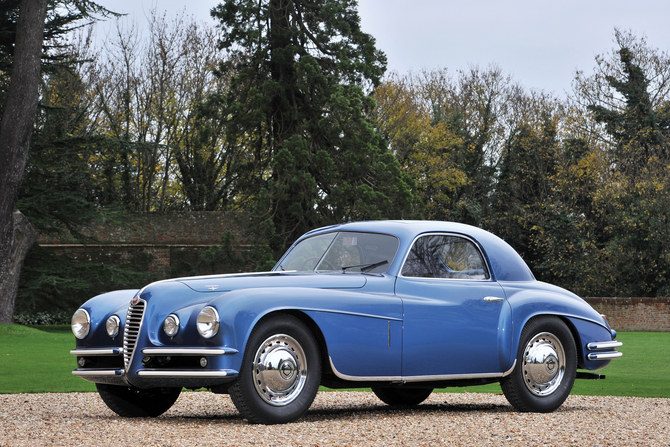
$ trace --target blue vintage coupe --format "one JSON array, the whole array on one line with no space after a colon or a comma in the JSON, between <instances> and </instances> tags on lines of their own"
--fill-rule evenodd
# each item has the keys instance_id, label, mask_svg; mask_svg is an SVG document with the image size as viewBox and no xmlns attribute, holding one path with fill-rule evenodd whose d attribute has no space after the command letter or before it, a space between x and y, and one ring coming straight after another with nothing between
<instances>
[{"instance_id":1,"label":"blue vintage coupe","mask_svg":"<svg viewBox=\"0 0 670 447\"><path fill-rule=\"evenodd\" d=\"M72 374L95 383L102 400L117 414L130 417L159 416L173 405L182 389L208 388L215 393L227 393L248 422L270 424L294 421L308 410L320 385L332 388L370 387L388 405L418 405L436 388L500 382L506 398L518 411L549 412L559 407L568 396L576 378L605 378L583 370L600 370L622 354L614 349L622 345L604 317L571 292L536 280L522 258L503 240L478 228L455 223L420 221L382 221L341 224L312 231L298 239L271 272L183 278L155 282L139 290L116 291L94 297L77 310L72 319L78 367Z\"/></svg>"}]
</instances>

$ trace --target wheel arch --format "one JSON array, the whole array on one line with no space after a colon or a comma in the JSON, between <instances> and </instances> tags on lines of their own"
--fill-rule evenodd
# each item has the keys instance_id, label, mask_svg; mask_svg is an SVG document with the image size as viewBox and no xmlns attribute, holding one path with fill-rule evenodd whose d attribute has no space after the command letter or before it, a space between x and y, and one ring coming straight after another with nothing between
<instances>
[{"instance_id":1,"label":"wheel arch","mask_svg":"<svg viewBox=\"0 0 670 447\"><path fill-rule=\"evenodd\" d=\"M515 335L513 341L514 345L512 350L514 357L518 351L520 342L521 335L525 327L534 319L545 317L556 317L564 323L572 335L576 346L577 352L578 368L584 368L583 356L583 349L579 332L571 320L568 315L546 312L548 313L535 313L526 317L523 323L515 328Z\"/></svg>"},{"instance_id":2,"label":"wheel arch","mask_svg":"<svg viewBox=\"0 0 670 447\"><path fill-rule=\"evenodd\" d=\"M279 309L268 312L256 321L250 332L256 327L269 319L279 315L289 315L296 318L305 324L314 337L319 349L320 362L322 369L322 373L332 373L332 370L328 361L328 347L324 335L316 322L308 315L304 312L298 309ZM247 337L246 344L249 341Z\"/></svg>"}]
</instances>

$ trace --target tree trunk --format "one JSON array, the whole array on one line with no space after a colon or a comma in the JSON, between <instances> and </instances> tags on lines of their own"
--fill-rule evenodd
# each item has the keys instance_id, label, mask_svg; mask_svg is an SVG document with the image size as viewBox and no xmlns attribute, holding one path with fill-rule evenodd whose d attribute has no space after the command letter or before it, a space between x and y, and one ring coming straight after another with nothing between
<instances>
[{"instance_id":1,"label":"tree trunk","mask_svg":"<svg viewBox=\"0 0 670 447\"><path fill-rule=\"evenodd\" d=\"M8 275L0 285L0 296L6 297L2 307L0 307L0 324L13 324L13 310L18 289L21 270L25 259L36 238L36 232L26 217L19 211L13 212L13 243L10 254L10 266Z\"/></svg>"},{"instance_id":2,"label":"tree trunk","mask_svg":"<svg viewBox=\"0 0 670 447\"><path fill-rule=\"evenodd\" d=\"M44 26L46 16L47 0L21 0L12 65L11 82L0 128L0 324L12 324L16 289L11 287L12 277L12 269L18 262L19 272L23 261L13 260L14 254L20 254L19 246L24 246L25 242L16 243L14 239L15 232L21 234L22 229L15 230L14 208L23 178L38 104L38 93Z\"/></svg>"}]
</instances>

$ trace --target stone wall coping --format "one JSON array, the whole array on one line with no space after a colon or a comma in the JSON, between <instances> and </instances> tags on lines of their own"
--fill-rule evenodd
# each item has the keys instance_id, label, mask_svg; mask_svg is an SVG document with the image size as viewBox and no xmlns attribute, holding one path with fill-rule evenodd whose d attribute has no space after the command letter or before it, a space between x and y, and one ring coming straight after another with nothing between
<instances>
[{"instance_id":1,"label":"stone wall coping","mask_svg":"<svg viewBox=\"0 0 670 447\"><path fill-rule=\"evenodd\" d=\"M598 304L605 304L628 305L644 304L663 303L670 304L670 297L587 297L583 299L591 304L597 303Z\"/></svg>"},{"instance_id":2,"label":"stone wall coping","mask_svg":"<svg viewBox=\"0 0 670 447\"><path fill-rule=\"evenodd\" d=\"M94 243L39 243L38 245L43 248L102 248L100 247L109 248L207 248L213 246L222 246L224 245L219 243L203 244L185 244L163 243L103 243L98 242ZM251 247L250 244L240 244L236 247L245 248Z\"/></svg>"}]
</instances>

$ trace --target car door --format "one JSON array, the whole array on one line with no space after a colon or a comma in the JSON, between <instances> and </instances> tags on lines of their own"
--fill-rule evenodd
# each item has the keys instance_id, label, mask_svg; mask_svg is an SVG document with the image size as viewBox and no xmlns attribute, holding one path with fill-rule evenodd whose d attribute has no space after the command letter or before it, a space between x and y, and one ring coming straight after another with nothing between
<instances>
[{"instance_id":1,"label":"car door","mask_svg":"<svg viewBox=\"0 0 670 447\"><path fill-rule=\"evenodd\" d=\"M501 372L501 366L507 359L500 358L499 344L505 342L509 313L504 293L499 284L492 280L480 249L474 241L464 236L451 234L426 234L416 239L396 282L396 293L403 301L403 338L402 377L491 374Z\"/></svg>"}]
</instances>

